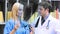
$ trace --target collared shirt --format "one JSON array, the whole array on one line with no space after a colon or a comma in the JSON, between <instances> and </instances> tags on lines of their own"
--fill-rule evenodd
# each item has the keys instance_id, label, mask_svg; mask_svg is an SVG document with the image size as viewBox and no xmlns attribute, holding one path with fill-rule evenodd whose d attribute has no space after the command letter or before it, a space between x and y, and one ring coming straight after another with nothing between
<instances>
[{"instance_id":1,"label":"collared shirt","mask_svg":"<svg viewBox=\"0 0 60 34\"><path fill-rule=\"evenodd\" d=\"M44 21L45 20L49 17L49 13L46 17L45 15Z\"/></svg>"},{"instance_id":2,"label":"collared shirt","mask_svg":"<svg viewBox=\"0 0 60 34\"><path fill-rule=\"evenodd\" d=\"M46 21L49 16L49 13L48 15L43 18L42 16L41 21L41 25L43 25L45 21Z\"/></svg>"}]
</instances>

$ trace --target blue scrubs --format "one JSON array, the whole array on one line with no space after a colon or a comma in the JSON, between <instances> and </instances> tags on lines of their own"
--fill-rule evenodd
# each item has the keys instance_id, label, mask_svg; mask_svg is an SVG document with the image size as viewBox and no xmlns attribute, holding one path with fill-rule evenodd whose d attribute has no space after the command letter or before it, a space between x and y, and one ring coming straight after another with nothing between
<instances>
[{"instance_id":1,"label":"blue scrubs","mask_svg":"<svg viewBox=\"0 0 60 34\"><path fill-rule=\"evenodd\" d=\"M29 32L29 28L28 23L22 20L21 19L21 23L19 24L21 24L19 28L16 30L15 34L29 34L30 30ZM15 21L12 19L10 19L6 24L4 30L4 34L9 34L13 29L15 25Z\"/></svg>"}]
</instances>

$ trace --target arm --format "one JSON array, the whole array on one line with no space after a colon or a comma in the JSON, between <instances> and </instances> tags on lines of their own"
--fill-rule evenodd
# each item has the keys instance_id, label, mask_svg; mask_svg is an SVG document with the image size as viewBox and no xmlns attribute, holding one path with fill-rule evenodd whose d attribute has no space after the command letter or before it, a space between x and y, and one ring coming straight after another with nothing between
<instances>
[{"instance_id":1,"label":"arm","mask_svg":"<svg viewBox=\"0 0 60 34\"><path fill-rule=\"evenodd\" d=\"M16 30L14 28L10 33L10 34L14 34Z\"/></svg>"},{"instance_id":2,"label":"arm","mask_svg":"<svg viewBox=\"0 0 60 34\"><path fill-rule=\"evenodd\" d=\"M17 25L13 25L15 24L11 21L9 21L5 24L4 33L5 34L14 34L16 30L17 30L19 26Z\"/></svg>"},{"instance_id":3,"label":"arm","mask_svg":"<svg viewBox=\"0 0 60 34\"><path fill-rule=\"evenodd\" d=\"M4 30L4 34L9 34L11 32L12 28L10 24L12 23L8 22L5 24Z\"/></svg>"},{"instance_id":4,"label":"arm","mask_svg":"<svg viewBox=\"0 0 60 34\"><path fill-rule=\"evenodd\" d=\"M16 24L14 27L14 29L9 33L11 34L15 34L15 31L19 28L20 24L20 23Z\"/></svg>"},{"instance_id":5,"label":"arm","mask_svg":"<svg viewBox=\"0 0 60 34\"><path fill-rule=\"evenodd\" d=\"M35 28L31 27L31 31L30 34L34 34L34 29Z\"/></svg>"}]
</instances>

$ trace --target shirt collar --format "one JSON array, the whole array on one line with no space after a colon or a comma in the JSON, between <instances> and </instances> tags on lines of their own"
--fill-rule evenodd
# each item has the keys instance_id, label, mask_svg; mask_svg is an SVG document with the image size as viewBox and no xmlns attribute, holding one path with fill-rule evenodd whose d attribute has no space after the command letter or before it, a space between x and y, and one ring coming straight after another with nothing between
<instances>
[{"instance_id":1,"label":"shirt collar","mask_svg":"<svg viewBox=\"0 0 60 34\"><path fill-rule=\"evenodd\" d=\"M49 13L47 16L46 15L44 19L46 20L49 16Z\"/></svg>"}]
</instances>

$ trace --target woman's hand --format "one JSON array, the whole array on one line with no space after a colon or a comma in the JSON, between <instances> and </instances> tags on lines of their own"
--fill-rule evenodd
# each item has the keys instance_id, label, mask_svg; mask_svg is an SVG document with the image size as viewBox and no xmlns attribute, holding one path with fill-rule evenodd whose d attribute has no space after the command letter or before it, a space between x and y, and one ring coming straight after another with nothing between
<instances>
[{"instance_id":1,"label":"woman's hand","mask_svg":"<svg viewBox=\"0 0 60 34\"><path fill-rule=\"evenodd\" d=\"M17 23L14 27L14 30L17 30L19 28L20 24L19 22L18 25Z\"/></svg>"},{"instance_id":2,"label":"woman's hand","mask_svg":"<svg viewBox=\"0 0 60 34\"><path fill-rule=\"evenodd\" d=\"M16 30L20 27L20 23L16 23L18 24L15 24L14 28L10 33L10 34L14 34Z\"/></svg>"},{"instance_id":3,"label":"woman's hand","mask_svg":"<svg viewBox=\"0 0 60 34\"><path fill-rule=\"evenodd\" d=\"M30 34L34 34L34 27L29 28L31 29L31 30Z\"/></svg>"}]
</instances>

